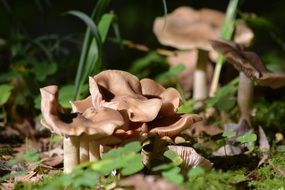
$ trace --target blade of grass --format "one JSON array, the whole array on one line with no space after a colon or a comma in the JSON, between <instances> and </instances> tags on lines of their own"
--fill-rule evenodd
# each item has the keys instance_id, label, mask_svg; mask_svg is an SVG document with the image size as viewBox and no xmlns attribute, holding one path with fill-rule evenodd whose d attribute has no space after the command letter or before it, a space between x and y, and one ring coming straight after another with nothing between
<instances>
[{"instance_id":1,"label":"blade of grass","mask_svg":"<svg viewBox=\"0 0 285 190\"><path fill-rule=\"evenodd\" d=\"M117 17L115 17L113 22L112 25L113 28L116 41L120 43L120 48L123 49L124 45L123 47L122 41L123 41L121 37L119 26Z\"/></svg>"},{"instance_id":2,"label":"blade of grass","mask_svg":"<svg viewBox=\"0 0 285 190\"><path fill-rule=\"evenodd\" d=\"M78 99L79 95L81 91L81 85L84 84L85 79L84 78L82 75L83 75L83 71L85 67L86 60L89 50L92 41L90 28L88 26L85 33L85 34L81 53L77 71L75 81L74 93L73 98L74 100ZM99 20L104 12L105 12L110 0L99 0L95 7L93 12L92 13L91 17L95 22L95 23L99 22Z\"/></svg>"},{"instance_id":3,"label":"blade of grass","mask_svg":"<svg viewBox=\"0 0 285 190\"><path fill-rule=\"evenodd\" d=\"M226 13L225 20L220 34L220 38L226 40L230 40L232 36L234 29L236 14L239 0L231 0L229 3ZM210 90L209 96L212 97L213 97L217 89L218 83L220 76L221 71L223 63L224 63L224 58L220 55L219 55L215 68L214 74Z\"/></svg>"},{"instance_id":4,"label":"blade of grass","mask_svg":"<svg viewBox=\"0 0 285 190\"><path fill-rule=\"evenodd\" d=\"M115 18L115 15L112 13L107 13L109 14L104 14L101 19L98 25L98 27L99 33L101 37L102 43L104 43L106 39L108 33L111 25L113 22Z\"/></svg>"},{"instance_id":5,"label":"blade of grass","mask_svg":"<svg viewBox=\"0 0 285 190\"><path fill-rule=\"evenodd\" d=\"M76 87L77 92L76 90L75 99L77 99L78 98L81 91L81 88L84 83L86 79L92 72L95 67L100 68L101 62L101 55L102 43L100 35L95 23L94 23L92 19L84 13L83 13L79 11L69 11L67 13L77 17L84 21L86 25L90 28L90 31L94 38L93 38L89 48L86 49L87 53L85 58L86 60L83 65L82 69L84 73L80 73L80 76L78 83Z\"/></svg>"},{"instance_id":6,"label":"blade of grass","mask_svg":"<svg viewBox=\"0 0 285 190\"><path fill-rule=\"evenodd\" d=\"M167 22L167 17L166 17L168 12L166 0L162 0L164 12L164 20L163 31L165 29Z\"/></svg>"}]
</instances>

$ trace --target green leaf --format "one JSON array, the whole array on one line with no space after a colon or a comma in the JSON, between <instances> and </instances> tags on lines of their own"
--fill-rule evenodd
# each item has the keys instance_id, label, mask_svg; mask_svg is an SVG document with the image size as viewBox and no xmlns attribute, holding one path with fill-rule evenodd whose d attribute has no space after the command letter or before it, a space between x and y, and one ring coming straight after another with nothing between
<instances>
[{"instance_id":1,"label":"green leaf","mask_svg":"<svg viewBox=\"0 0 285 190\"><path fill-rule=\"evenodd\" d=\"M39 93L34 99L34 108L39 109L41 109L41 96Z\"/></svg>"},{"instance_id":2,"label":"green leaf","mask_svg":"<svg viewBox=\"0 0 285 190\"><path fill-rule=\"evenodd\" d=\"M73 93L73 85L66 85L62 87L59 90L59 102L63 107L67 108L71 108L70 100L71 101L73 97L72 91Z\"/></svg>"},{"instance_id":3,"label":"green leaf","mask_svg":"<svg viewBox=\"0 0 285 190\"><path fill-rule=\"evenodd\" d=\"M109 5L110 1L111 0L98 0L97 4L96 5L93 14L92 12L92 17L93 19L96 23L99 22L100 19L106 10L108 5Z\"/></svg>"},{"instance_id":4,"label":"green leaf","mask_svg":"<svg viewBox=\"0 0 285 190\"><path fill-rule=\"evenodd\" d=\"M285 145L281 145L276 147L278 148L276 150L279 152L285 152Z\"/></svg>"},{"instance_id":5,"label":"green leaf","mask_svg":"<svg viewBox=\"0 0 285 190\"><path fill-rule=\"evenodd\" d=\"M90 17L84 13L79 11L73 10L69 11L66 13L74 16L75 16L79 18L89 27L91 32L94 36L96 38L100 38L96 25Z\"/></svg>"},{"instance_id":6,"label":"green leaf","mask_svg":"<svg viewBox=\"0 0 285 190\"><path fill-rule=\"evenodd\" d=\"M228 110L234 107L236 103L236 99L232 97L236 94L239 79L237 78L236 78L230 82L226 85L216 91L216 92L214 97L208 99L207 102L208 107L212 107L215 106L221 110Z\"/></svg>"},{"instance_id":7,"label":"green leaf","mask_svg":"<svg viewBox=\"0 0 285 190\"><path fill-rule=\"evenodd\" d=\"M103 174L108 174L114 169L122 169L122 175L129 175L137 172L141 170L144 166L142 163L142 158L141 154L136 152L140 151L141 147L140 143L135 141L128 144L123 147L116 148L111 150L102 156L102 160L93 164L92 164L91 168Z\"/></svg>"},{"instance_id":8,"label":"green leaf","mask_svg":"<svg viewBox=\"0 0 285 190\"><path fill-rule=\"evenodd\" d=\"M166 163L168 164L163 164L153 167L152 170L153 171L168 170L173 167L176 166L172 163Z\"/></svg>"},{"instance_id":9,"label":"green leaf","mask_svg":"<svg viewBox=\"0 0 285 190\"><path fill-rule=\"evenodd\" d=\"M3 84L1 85L0 86L0 93L1 91L0 96L0 106L4 105L8 100L11 94L11 92L13 88L13 86L8 84Z\"/></svg>"},{"instance_id":10,"label":"green leaf","mask_svg":"<svg viewBox=\"0 0 285 190\"><path fill-rule=\"evenodd\" d=\"M239 183L246 180L246 176L244 174L240 174L235 176L234 176L232 180L233 180L233 183Z\"/></svg>"},{"instance_id":11,"label":"green leaf","mask_svg":"<svg viewBox=\"0 0 285 190\"><path fill-rule=\"evenodd\" d=\"M157 70L157 68L160 68L167 67L166 63L165 62L165 58L155 52L149 52L149 53L145 55L145 56L134 61L129 69L129 72L139 77L139 78L143 78L147 77L152 74L151 73L152 70Z\"/></svg>"},{"instance_id":12,"label":"green leaf","mask_svg":"<svg viewBox=\"0 0 285 190\"><path fill-rule=\"evenodd\" d=\"M40 158L40 156L38 152L32 151L27 151L23 154L20 154L18 155L13 159L9 161L9 165L11 165L11 166L17 163L22 162L35 162L39 160Z\"/></svg>"},{"instance_id":13,"label":"green leaf","mask_svg":"<svg viewBox=\"0 0 285 190\"><path fill-rule=\"evenodd\" d=\"M129 159L128 159L121 172L123 176L130 175L136 173L140 171L144 168L144 166L142 162L142 156L140 154L136 154L134 155Z\"/></svg>"},{"instance_id":14,"label":"green leaf","mask_svg":"<svg viewBox=\"0 0 285 190\"><path fill-rule=\"evenodd\" d=\"M168 151L165 151L163 155L172 161L176 166L180 165L183 161L183 159L175 152L171 150L166 150Z\"/></svg>"},{"instance_id":15,"label":"green leaf","mask_svg":"<svg viewBox=\"0 0 285 190\"><path fill-rule=\"evenodd\" d=\"M186 67L184 64L179 64L175 66L170 68L168 72L169 75L177 75L183 71Z\"/></svg>"},{"instance_id":16,"label":"green leaf","mask_svg":"<svg viewBox=\"0 0 285 190\"><path fill-rule=\"evenodd\" d=\"M177 113L193 113L193 106L195 102L195 100L191 99L188 100L181 105L178 109Z\"/></svg>"},{"instance_id":17,"label":"green leaf","mask_svg":"<svg viewBox=\"0 0 285 190\"><path fill-rule=\"evenodd\" d=\"M238 137L236 141L242 144L251 142L255 142L257 139L257 135L253 133L247 133L243 135L239 137Z\"/></svg>"},{"instance_id":18,"label":"green leaf","mask_svg":"<svg viewBox=\"0 0 285 190\"><path fill-rule=\"evenodd\" d=\"M231 138L236 136L236 132L234 131L224 131L222 135L223 137L227 138Z\"/></svg>"},{"instance_id":19,"label":"green leaf","mask_svg":"<svg viewBox=\"0 0 285 190\"><path fill-rule=\"evenodd\" d=\"M98 30L101 37L102 43L104 43L108 34L110 27L115 18L115 15L112 13L107 13L109 14L104 14L100 20L99 24L98 25Z\"/></svg>"},{"instance_id":20,"label":"green leaf","mask_svg":"<svg viewBox=\"0 0 285 190\"><path fill-rule=\"evenodd\" d=\"M218 104L216 104L216 106L219 110L223 110L228 111L232 109L236 104L236 98L230 97L225 98L227 99L221 100L222 101Z\"/></svg>"},{"instance_id":21,"label":"green leaf","mask_svg":"<svg viewBox=\"0 0 285 190\"><path fill-rule=\"evenodd\" d=\"M106 159L105 160L101 160L96 162L92 164L90 168L93 170L98 172L104 175L106 175L110 173L113 169L118 168L119 168L120 163L116 163L112 161L114 160L108 159L110 160Z\"/></svg>"},{"instance_id":22,"label":"green leaf","mask_svg":"<svg viewBox=\"0 0 285 190\"><path fill-rule=\"evenodd\" d=\"M127 155L125 154L133 153L137 152L141 150L141 146L139 142L137 141L133 142L132 142L124 146L125 147L120 147L116 149L113 149L106 153L102 156L102 159L112 159L117 157Z\"/></svg>"},{"instance_id":23,"label":"green leaf","mask_svg":"<svg viewBox=\"0 0 285 190\"><path fill-rule=\"evenodd\" d=\"M47 78L46 77L55 73L56 73L57 69L57 64L55 63L50 63L43 62L39 63L33 64L32 72L33 72L37 80L42 81L43 81Z\"/></svg>"},{"instance_id":24,"label":"green leaf","mask_svg":"<svg viewBox=\"0 0 285 190\"><path fill-rule=\"evenodd\" d=\"M129 143L128 144L124 146L123 150L125 151L123 152L139 152L141 150L141 146L140 142L136 141Z\"/></svg>"},{"instance_id":25,"label":"green leaf","mask_svg":"<svg viewBox=\"0 0 285 190\"><path fill-rule=\"evenodd\" d=\"M91 57L89 53L90 52L89 48L97 44L92 40L91 34L91 30L88 26L87 28L84 37L83 46L82 44L82 49L76 75L75 82L73 98L73 100L78 100L79 96L82 91L82 86L84 83L86 79L90 74L88 74L84 76L86 69L86 67L92 68L92 66L86 66L86 61L87 57ZM105 11L110 1L111 0L99 0L94 8L91 16L91 20L93 19L96 23L98 22ZM102 59L100 51L98 51L100 54L98 57L98 62L97 67L100 68L101 66L101 61ZM102 49L101 48L101 40L97 40L98 48Z\"/></svg>"},{"instance_id":26,"label":"green leaf","mask_svg":"<svg viewBox=\"0 0 285 190\"><path fill-rule=\"evenodd\" d=\"M82 172L80 175L76 176L72 182L72 185L73 189L79 189L81 187L86 187L84 188L88 187L93 188L91 187L96 187L96 185L98 181L98 174L94 172L88 171L89 170Z\"/></svg>"},{"instance_id":27,"label":"green leaf","mask_svg":"<svg viewBox=\"0 0 285 190\"><path fill-rule=\"evenodd\" d=\"M189 178L200 175L205 173L205 170L203 168L198 166L199 167L192 168L187 174L187 175Z\"/></svg>"},{"instance_id":28,"label":"green leaf","mask_svg":"<svg viewBox=\"0 0 285 190\"><path fill-rule=\"evenodd\" d=\"M180 173L180 169L179 167L175 167L167 171L162 172L162 176L167 180L173 183L178 185L182 183L184 179L182 175Z\"/></svg>"},{"instance_id":29,"label":"green leaf","mask_svg":"<svg viewBox=\"0 0 285 190\"><path fill-rule=\"evenodd\" d=\"M75 81L75 87L74 92L73 99L76 100L78 99L85 81L87 80L87 77L96 73L99 72L102 62L102 55L101 51L102 47L102 43L100 35L97 29L96 25L90 17L84 13L83 13L79 11L71 11L67 12L67 13L75 16L81 19L88 26L90 30L87 31L85 35L89 35L89 31L90 32L92 33L94 38L91 38L91 36L87 37L84 40L84 46L82 50L78 68Z\"/></svg>"}]
</instances>

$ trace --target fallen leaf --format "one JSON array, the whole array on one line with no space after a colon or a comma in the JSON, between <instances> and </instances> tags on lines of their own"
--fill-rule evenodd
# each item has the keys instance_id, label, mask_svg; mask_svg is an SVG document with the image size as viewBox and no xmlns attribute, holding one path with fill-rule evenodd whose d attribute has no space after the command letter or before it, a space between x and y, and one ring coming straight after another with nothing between
<instances>
[{"instance_id":1,"label":"fallen leaf","mask_svg":"<svg viewBox=\"0 0 285 190\"><path fill-rule=\"evenodd\" d=\"M258 127L259 135L259 148L261 152L262 156L258 164L259 167L261 165L269 159L270 144L269 143L265 133L261 126Z\"/></svg>"}]
</instances>

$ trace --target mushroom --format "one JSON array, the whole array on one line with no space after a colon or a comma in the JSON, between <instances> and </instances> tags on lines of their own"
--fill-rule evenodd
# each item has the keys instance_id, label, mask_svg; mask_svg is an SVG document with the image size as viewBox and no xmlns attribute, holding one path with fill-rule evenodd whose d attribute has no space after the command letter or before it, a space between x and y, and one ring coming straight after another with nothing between
<instances>
[{"instance_id":1,"label":"mushroom","mask_svg":"<svg viewBox=\"0 0 285 190\"><path fill-rule=\"evenodd\" d=\"M253 99L254 81L259 85L266 86L273 88L279 88L285 85L285 74L279 73L275 73L268 70L264 65L258 55L253 52L247 51L243 51L240 46L235 43L230 41L213 40L210 42L214 49L222 54L229 63L230 63L240 72L239 75L238 98L237 97L238 104L241 114L239 124L234 127L236 132L243 131L241 134L245 133L252 129L251 123L252 103Z\"/></svg>"},{"instance_id":2,"label":"mushroom","mask_svg":"<svg viewBox=\"0 0 285 190\"><path fill-rule=\"evenodd\" d=\"M285 85L285 74L281 73L277 73L269 71L262 62L258 55L253 52L243 51L240 46L230 41L218 41L214 40L216 41L211 41L213 48L224 55L226 60L234 66L240 73L239 77L238 98L238 103L241 113L241 120L246 120L250 124L250 120L252 108L252 104L254 83L255 81L258 85L267 86L275 89L281 87Z\"/></svg>"},{"instance_id":3,"label":"mushroom","mask_svg":"<svg viewBox=\"0 0 285 190\"><path fill-rule=\"evenodd\" d=\"M198 166L208 170L212 168L213 164L208 160L202 156L197 153L192 147L179 146L175 146L172 145L168 146L168 149L173 151L177 153L183 160L181 167L183 171L190 171L188 170L195 167L199 167Z\"/></svg>"},{"instance_id":4,"label":"mushroom","mask_svg":"<svg viewBox=\"0 0 285 190\"><path fill-rule=\"evenodd\" d=\"M176 9L170 14L165 17L159 17L155 19L153 29L156 36L161 44L174 47L179 49L190 50L189 53L185 52L181 53L190 55L186 57L192 58L187 60L173 59L181 64L181 60L189 68L193 67L193 59L196 63L196 68L193 75L193 99L198 100L204 100L208 95L208 82L207 78L211 73L211 69L208 65L208 52L210 52L210 56L212 59L216 59L218 55L214 55L209 43L208 40L213 39L218 39L220 31L224 21L224 13L215 10L205 9L195 10L189 7L182 6ZM240 42L248 44L253 37L253 32L242 23L237 25L235 39ZM184 77L187 73L183 73Z\"/></svg>"},{"instance_id":5,"label":"mushroom","mask_svg":"<svg viewBox=\"0 0 285 190\"><path fill-rule=\"evenodd\" d=\"M65 114L62 108L58 103L58 91L57 86L49 86L41 89L42 99L42 112L44 117L43 124L53 132L65 136L64 141L64 168L66 172L70 172L75 165L87 161L94 161L100 159L100 147L107 145L120 145L132 140L138 140L143 141L144 138L156 136L160 138L169 138L170 140L184 130L191 127L193 123L201 120L200 116L193 114L186 114L182 115L175 113L180 103L180 94L173 88L165 88L150 79L146 79L140 80L129 73L123 71L113 70L106 70L93 77L89 77L90 96L82 100L71 102L73 114Z\"/></svg>"},{"instance_id":6,"label":"mushroom","mask_svg":"<svg viewBox=\"0 0 285 190\"><path fill-rule=\"evenodd\" d=\"M40 89L42 98L41 103L41 109L44 119L41 121L43 125L55 133L64 136L64 170L66 173L70 173L74 167L80 163L80 147L83 151L85 158L81 158L83 162L90 156L94 157L98 157L97 153L88 147L89 141L98 140L98 142L106 140L104 138L112 135L117 128L123 126L124 122L123 118L119 112L110 108L102 107L96 110L95 108L91 107L85 110L84 114L76 113L68 114L64 113L63 108L59 105L58 100L58 87L53 85L54 86L48 86Z\"/></svg>"}]
</instances>

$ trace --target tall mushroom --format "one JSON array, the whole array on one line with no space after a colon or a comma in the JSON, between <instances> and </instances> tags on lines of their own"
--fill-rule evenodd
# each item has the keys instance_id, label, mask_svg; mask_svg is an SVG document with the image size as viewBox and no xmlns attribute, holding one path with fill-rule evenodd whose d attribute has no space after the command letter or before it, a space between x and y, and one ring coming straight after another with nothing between
<instances>
[{"instance_id":1,"label":"tall mushroom","mask_svg":"<svg viewBox=\"0 0 285 190\"><path fill-rule=\"evenodd\" d=\"M219 52L225 57L226 61L230 63L240 72L239 75L238 98L237 97L238 104L241 114L239 124L235 127L237 132L245 133L252 129L251 123L252 103L253 99L254 83L255 81L258 85L267 86L275 89L280 87L285 86L285 74L281 73L275 73L268 70L262 62L258 55L253 52L247 51L242 50L240 46L233 42L229 41L219 41L215 40L210 42L214 49Z\"/></svg>"},{"instance_id":2,"label":"tall mushroom","mask_svg":"<svg viewBox=\"0 0 285 190\"><path fill-rule=\"evenodd\" d=\"M224 21L224 13L215 10L207 9L195 10L189 7L179 7L170 14L165 17L167 18L161 17L156 18L154 23L153 30L156 36L161 44L184 50L193 50L188 53L182 52L182 54L189 54L189 56L185 55L181 57L186 57L190 60L183 60L185 63L187 68L191 69L191 65L193 65L193 59L196 61L196 68L194 72L193 83L193 99L198 100L204 100L208 95L208 90L207 69L209 61L208 56L208 52L214 54L208 42L211 39L218 39L219 34ZM243 23L237 24L235 39L240 42L248 44L253 37L253 33ZM172 58L172 61L181 63L181 59L177 59ZM186 72L184 78L187 78ZM210 57L218 57L213 55Z\"/></svg>"}]
</instances>

